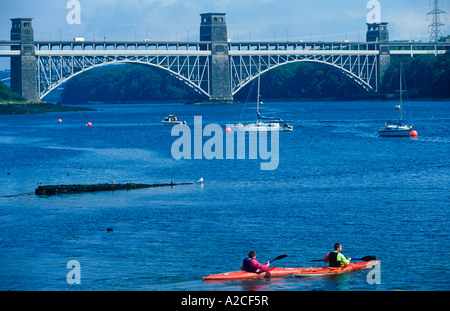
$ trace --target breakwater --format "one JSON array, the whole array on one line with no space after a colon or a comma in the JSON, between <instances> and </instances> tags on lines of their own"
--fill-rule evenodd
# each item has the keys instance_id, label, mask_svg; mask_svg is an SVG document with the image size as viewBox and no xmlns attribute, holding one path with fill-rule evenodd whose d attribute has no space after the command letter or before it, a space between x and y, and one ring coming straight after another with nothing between
<instances>
[{"instance_id":1,"label":"breakwater","mask_svg":"<svg viewBox=\"0 0 450 311\"><path fill-rule=\"evenodd\" d=\"M193 183L172 183L160 184L137 184L133 183L119 184L91 184L86 185L82 184L68 185L58 185L38 186L35 190L35 195L52 195L65 194L76 193L91 192L106 191L127 190L156 187L165 187L169 186L171 187L181 185L188 185Z\"/></svg>"}]
</instances>

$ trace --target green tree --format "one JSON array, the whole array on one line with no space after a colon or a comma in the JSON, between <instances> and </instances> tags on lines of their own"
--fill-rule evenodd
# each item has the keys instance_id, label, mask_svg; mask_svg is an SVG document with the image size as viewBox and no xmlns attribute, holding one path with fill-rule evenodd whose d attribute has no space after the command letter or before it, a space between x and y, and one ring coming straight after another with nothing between
<instances>
[{"instance_id":1,"label":"green tree","mask_svg":"<svg viewBox=\"0 0 450 311\"><path fill-rule=\"evenodd\" d=\"M449 98L450 94L450 53L448 52L439 56L429 55L416 56L413 58L409 57L399 58L392 57L390 65L385 71L382 77L381 90L385 93L394 93L399 89L400 63L403 62L404 80L407 91L410 98L421 98L425 97L440 98Z\"/></svg>"},{"instance_id":2,"label":"green tree","mask_svg":"<svg viewBox=\"0 0 450 311\"><path fill-rule=\"evenodd\" d=\"M25 101L25 99L18 94L14 92L12 92L10 88L2 82L0 82L0 100L6 100Z\"/></svg>"},{"instance_id":3,"label":"green tree","mask_svg":"<svg viewBox=\"0 0 450 311\"><path fill-rule=\"evenodd\" d=\"M123 64L119 65L111 65L92 69L71 79L67 82L61 95L62 103L70 103L94 101L128 101L151 100L169 100L194 99L198 95L184 85L183 83L159 69L131 64Z\"/></svg>"}]
</instances>

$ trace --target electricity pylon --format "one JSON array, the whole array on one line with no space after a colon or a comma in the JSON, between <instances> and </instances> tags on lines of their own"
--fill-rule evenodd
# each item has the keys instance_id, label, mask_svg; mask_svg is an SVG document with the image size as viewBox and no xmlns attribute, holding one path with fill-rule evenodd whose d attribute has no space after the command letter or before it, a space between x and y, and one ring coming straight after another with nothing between
<instances>
[{"instance_id":1,"label":"electricity pylon","mask_svg":"<svg viewBox=\"0 0 450 311\"><path fill-rule=\"evenodd\" d=\"M438 42L439 40L442 36L442 29L445 25L441 22L441 14L445 14L447 13L439 8L440 0L433 0L433 10L427 14L427 18L429 14L430 15L432 16L432 24L429 25L431 35L430 36L430 42Z\"/></svg>"}]
</instances>

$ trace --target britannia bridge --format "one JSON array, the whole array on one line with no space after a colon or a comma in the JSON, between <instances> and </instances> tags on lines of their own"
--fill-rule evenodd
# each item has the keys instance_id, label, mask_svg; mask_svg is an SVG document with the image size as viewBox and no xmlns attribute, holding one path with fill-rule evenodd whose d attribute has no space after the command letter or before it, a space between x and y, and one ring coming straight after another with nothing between
<instances>
[{"instance_id":1,"label":"britannia bridge","mask_svg":"<svg viewBox=\"0 0 450 311\"><path fill-rule=\"evenodd\" d=\"M303 61L321 63L331 66L344 75L361 88L369 92L378 92L382 72L389 64L391 55L401 55L409 57L424 54L438 55L450 50L450 43L435 43L393 42L389 41L388 23L367 24L368 28L365 42L341 42L263 41L259 42L249 41L232 42L228 40L225 13L201 13L200 34L199 41L83 41L34 41L32 18L12 18L11 41L0 41L0 56L11 58L11 89L29 100L42 99L50 92L71 78L92 68L113 63L132 63L159 67L182 81L199 93L214 101L230 101L236 93L257 76L284 64Z\"/></svg>"}]
</instances>

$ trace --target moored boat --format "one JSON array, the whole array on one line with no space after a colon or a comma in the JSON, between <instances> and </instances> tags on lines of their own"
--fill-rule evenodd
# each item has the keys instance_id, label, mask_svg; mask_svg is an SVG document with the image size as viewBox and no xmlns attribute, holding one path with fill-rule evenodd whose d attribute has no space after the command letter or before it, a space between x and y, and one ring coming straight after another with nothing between
<instances>
[{"instance_id":1,"label":"moored boat","mask_svg":"<svg viewBox=\"0 0 450 311\"><path fill-rule=\"evenodd\" d=\"M384 127L379 129L378 132L380 136L389 137L406 137L411 135L412 127L412 126L407 125L403 125L400 123L390 122L386 122Z\"/></svg>"},{"instance_id":2,"label":"moored boat","mask_svg":"<svg viewBox=\"0 0 450 311\"><path fill-rule=\"evenodd\" d=\"M252 132L258 132L275 131L279 132L286 131L293 131L293 126L287 122L282 120L281 118L271 117L267 117L260 114L259 109L260 104L262 104L261 100L260 89L260 79L261 73L258 76L257 102L256 112L257 116L256 121L257 122L244 125L240 123L235 126L235 129L239 131ZM261 64L259 64L259 72L261 72L261 68Z\"/></svg>"},{"instance_id":3,"label":"moored boat","mask_svg":"<svg viewBox=\"0 0 450 311\"><path fill-rule=\"evenodd\" d=\"M178 120L176 116L174 115L169 115L168 117L164 118L161 122L166 125L173 125L182 124L186 124L186 121L182 121Z\"/></svg>"},{"instance_id":4,"label":"moored boat","mask_svg":"<svg viewBox=\"0 0 450 311\"><path fill-rule=\"evenodd\" d=\"M265 123L261 122L256 122L256 123L244 125L242 124L238 124L234 127L236 130L250 132L272 131L291 131L293 130L293 126L287 123L285 123L282 125L278 122Z\"/></svg>"},{"instance_id":5,"label":"moored boat","mask_svg":"<svg viewBox=\"0 0 450 311\"><path fill-rule=\"evenodd\" d=\"M378 135L385 137L405 137L412 136L412 131L413 125L402 125L403 117L402 107L403 105L403 75L402 62L400 65L400 100L399 104L394 107L399 110L399 120L396 122L385 122L385 126L378 130ZM416 135L418 132L413 133Z\"/></svg>"}]
</instances>

